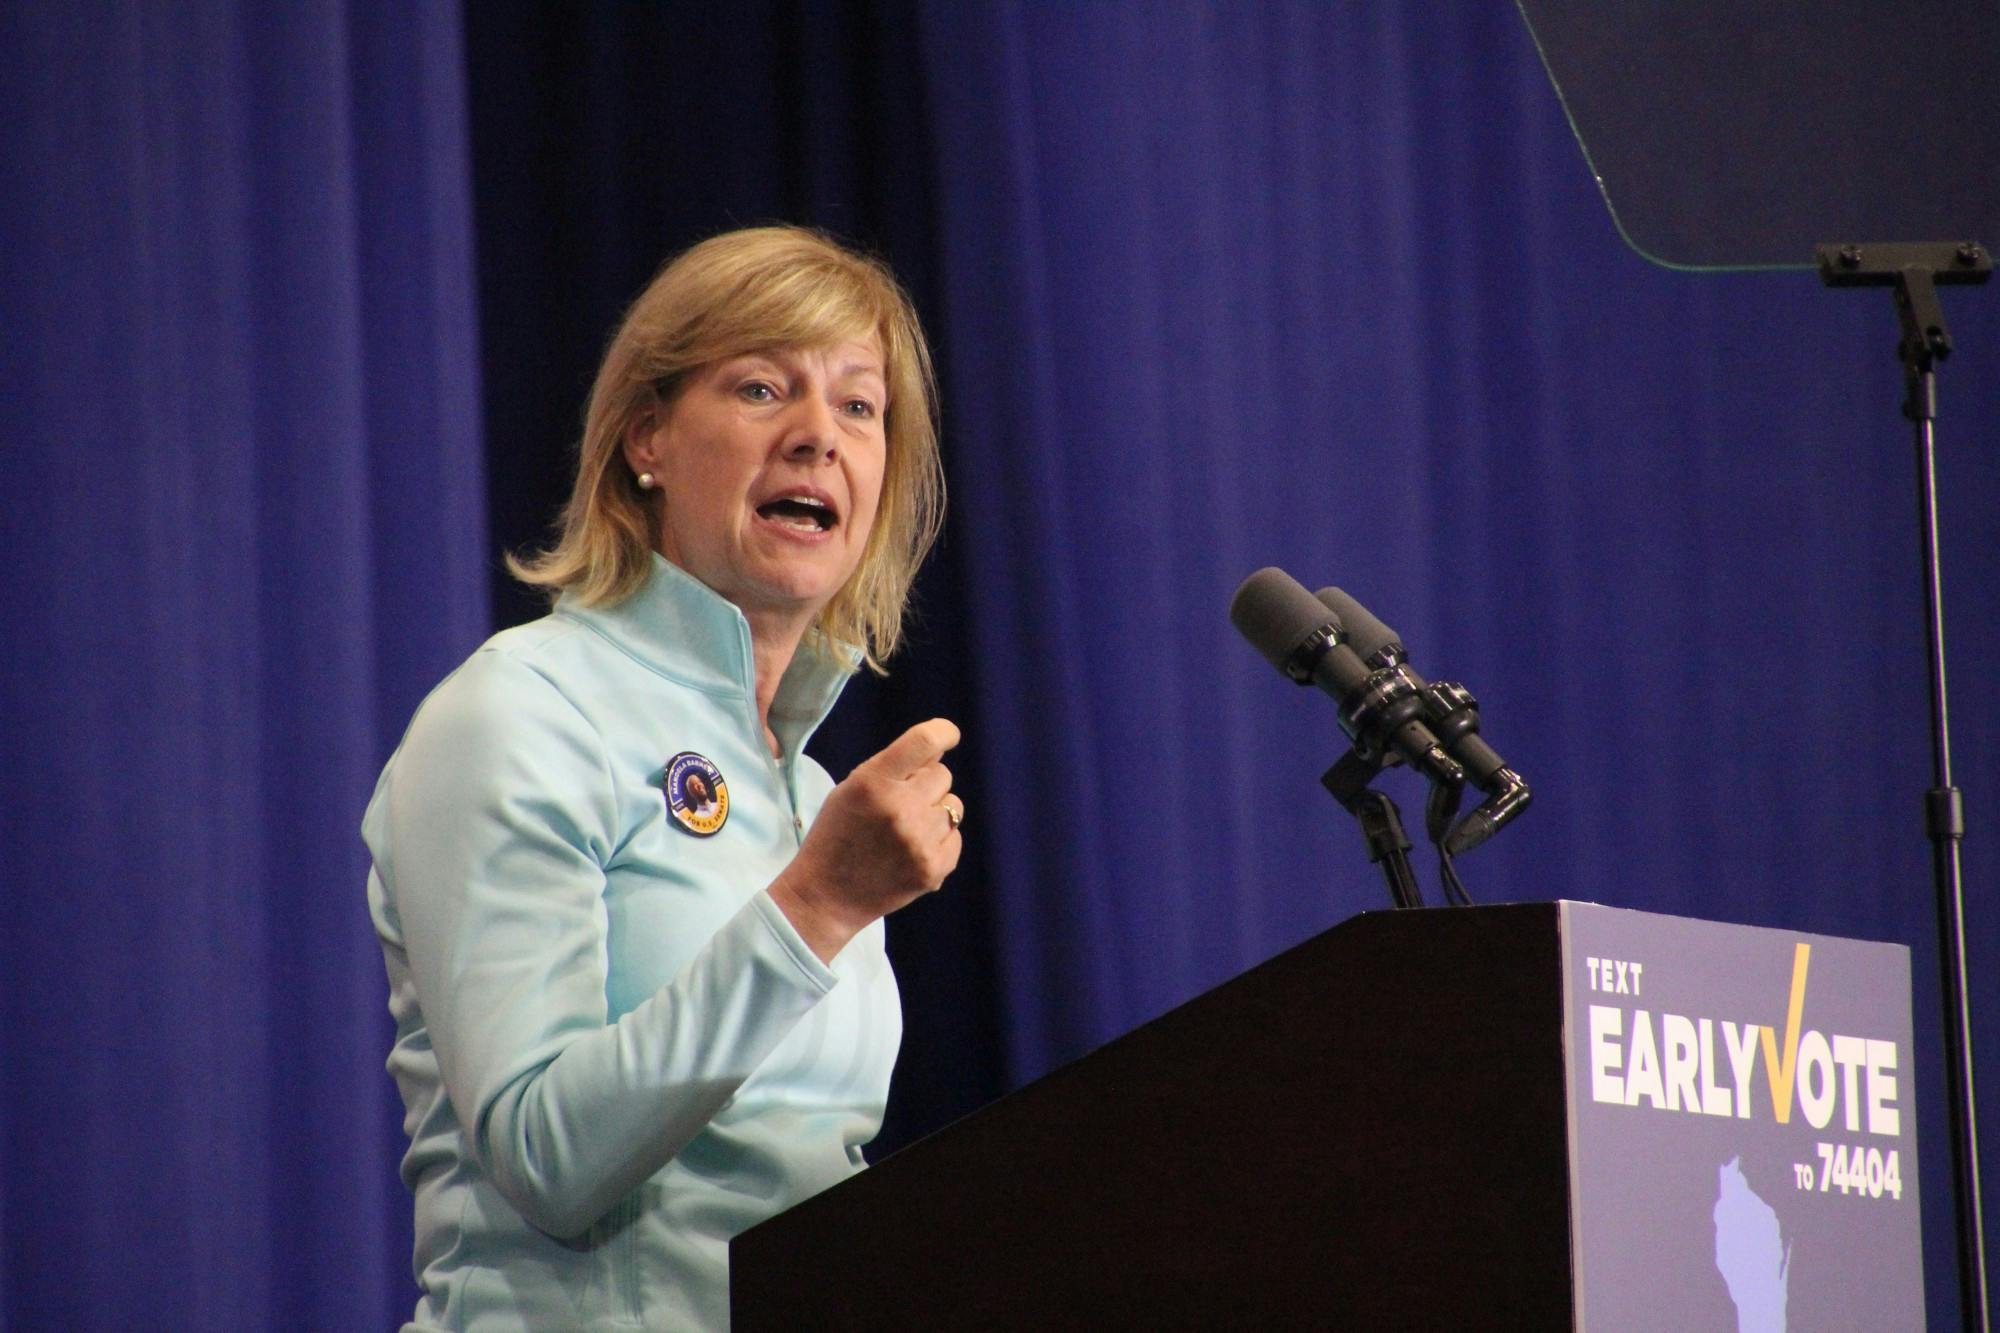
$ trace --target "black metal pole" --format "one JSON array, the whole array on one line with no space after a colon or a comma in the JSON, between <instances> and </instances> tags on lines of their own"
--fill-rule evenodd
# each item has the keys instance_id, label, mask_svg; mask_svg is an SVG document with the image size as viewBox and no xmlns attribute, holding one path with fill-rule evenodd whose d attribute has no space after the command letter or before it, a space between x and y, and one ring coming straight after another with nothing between
<instances>
[{"instance_id":1,"label":"black metal pole","mask_svg":"<svg viewBox=\"0 0 2000 1333\"><path fill-rule=\"evenodd\" d=\"M1995 268L1991 255L1976 241L1878 244L1828 244L1815 248L1819 272L1828 287L1879 286L1892 287L1902 335L1897 349L1905 371L1904 414L1914 423L1928 639L1933 783L1925 798L1926 830L1931 843L1939 943L1948 1117L1954 1169L1957 1250L1962 1326L1971 1333L1991 1333L1978 1162L1971 1030L1966 978L1963 894L1959 846L1965 832L1961 794L1952 784L1944 648L1935 462L1936 366L1952 352L1937 286L1985 284Z\"/></svg>"},{"instance_id":2,"label":"black metal pole","mask_svg":"<svg viewBox=\"0 0 2000 1333\"><path fill-rule=\"evenodd\" d=\"M1926 596L1934 783L1926 795L1926 825L1931 844L1940 947L1947 1095L1956 1186L1958 1259L1963 1327L1976 1333L1988 1333L1990 1326L1975 1112L1974 1075L1965 960L1963 898L1960 847L1964 826L1961 794L1952 781L1943 633L1941 575L1936 494L1935 435L1936 386L1934 369L1928 363L1911 366L1905 412L1914 422L1921 513L1923 566Z\"/></svg>"}]
</instances>

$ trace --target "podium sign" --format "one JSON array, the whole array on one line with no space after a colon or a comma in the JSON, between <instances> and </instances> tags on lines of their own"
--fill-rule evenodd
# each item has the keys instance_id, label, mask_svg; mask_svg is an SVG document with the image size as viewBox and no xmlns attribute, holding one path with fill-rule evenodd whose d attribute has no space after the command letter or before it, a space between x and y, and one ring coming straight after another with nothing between
<instances>
[{"instance_id":1,"label":"podium sign","mask_svg":"<svg viewBox=\"0 0 2000 1333\"><path fill-rule=\"evenodd\" d=\"M1901 946L1736 926L1568 902L1561 904L1576 1326L1631 1330L1705 1328L1919 1328L1924 1321L1908 949Z\"/></svg>"}]
</instances>

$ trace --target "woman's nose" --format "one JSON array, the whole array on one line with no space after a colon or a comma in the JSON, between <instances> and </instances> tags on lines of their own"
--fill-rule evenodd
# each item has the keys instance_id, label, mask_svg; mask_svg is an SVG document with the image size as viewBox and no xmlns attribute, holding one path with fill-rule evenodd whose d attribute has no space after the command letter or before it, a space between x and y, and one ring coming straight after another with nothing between
<instances>
[{"instance_id":1,"label":"woman's nose","mask_svg":"<svg viewBox=\"0 0 2000 1333\"><path fill-rule=\"evenodd\" d=\"M833 461L836 449L836 423L831 407L820 399L809 396L801 399L787 424L787 430L782 449L786 458L796 462L819 461Z\"/></svg>"}]
</instances>

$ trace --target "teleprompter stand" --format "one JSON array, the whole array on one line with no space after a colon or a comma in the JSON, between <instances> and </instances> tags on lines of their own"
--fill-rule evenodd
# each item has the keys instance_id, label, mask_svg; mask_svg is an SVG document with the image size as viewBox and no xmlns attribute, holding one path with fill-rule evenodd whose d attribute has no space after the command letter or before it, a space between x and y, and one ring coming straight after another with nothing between
<instances>
[{"instance_id":1,"label":"teleprompter stand","mask_svg":"<svg viewBox=\"0 0 2000 1333\"><path fill-rule=\"evenodd\" d=\"M1963 820L1947 754L1934 467L1935 368L1951 352L1935 287L1986 281L1991 260L1976 244L1819 244L1827 237L1980 236L1992 226L2000 185L2000 136L1942 128L1992 125L2000 114L2000 7L1987 0L1936 0L1912 23L1908 8L1880 0L1826 0L1804 7L1693 0L1669 7L1602 5L1586 0L1517 0L1622 237L1642 256L1671 268L1714 271L1800 268L1812 254L1829 285L1892 287L1900 310L1907 411L1916 429L1930 638L1934 781L1925 799L1935 874L1958 1223L1957 1248L1961 1326L1976 1331L1991 1329L1979 1196L1958 850Z\"/></svg>"},{"instance_id":2,"label":"teleprompter stand","mask_svg":"<svg viewBox=\"0 0 2000 1333\"><path fill-rule=\"evenodd\" d=\"M1935 460L1936 368L1952 351L1936 286L1985 283L1992 276L1993 260L1978 243L1825 244L1814 251L1823 281L1830 287L1877 286L1893 288L1901 326L1898 354L1905 369L1904 413L1914 428L1928 644L1930 724L1934 782L1925 795L1926 831L1931 842L1938 925L1951 1142L1956 1182L1956 1228L1962 1307L1967 1329L1990 1327L1976 1132L1976 1105L1966 973L1960 844L1965 832L1962 798L1952 779L1945 668Z\"/></svg>"}]
</instances>

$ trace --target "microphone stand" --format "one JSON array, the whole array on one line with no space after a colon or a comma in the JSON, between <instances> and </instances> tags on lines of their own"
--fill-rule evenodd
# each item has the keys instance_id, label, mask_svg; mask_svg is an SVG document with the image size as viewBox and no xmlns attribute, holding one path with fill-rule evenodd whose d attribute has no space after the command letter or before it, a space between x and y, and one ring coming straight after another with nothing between
<instances>
[{"instance_id":1,"label":"microphone stand","mask_svg":"<svg viewBox=\"0 0 2000 1333\"><path fill-rule=\"evenodd\" d=\"M1365 755L1358 744L1322 775L1322 784L1357 820L1372 862L1382 867L1394 908L1423 907L1422 893L1407 856L1413 845L1403 828L1398 807L1386 794L1373 790L1369 784L1385 764L1381 757Z\"/></svg>"},{"instance_id":2,"label":"microphone stand","mask_svg":"<svg viewBox=\"0 0 2000 1333\"><path fill-rule=\"evenodd\" d=\"M1926 830L1931 843L1939 936L1950 1131L1954 1165L1960 1302L1965 1330L1990 1329L1978 1162L1970 1018L1967 996L1960 841L1965 833L1961 793L1952 783L1944 658L1935 461L1936 367L1952 350L1936 285L1985 283L1992 275L1993 261L1977 243L1948 243L1817 246L1818 268L1827 287L1893 286L1902 330L1898 351L1905 369L1904 415L1914 424L1929 658L1930 724L1934 782L1925 797Z\"/></svg>"},{"instance_id":3,"label":"microphone stand","mask_svg":"<svg viewBox=\"0 0 2000 1333\"><path fill-rule=\"evenodd\" d=\"M1402 666L1401 648L1397 645L1388 659L1368 659L1386 683L1343 712L1344 727L1355 740L1354 747L1321 777L1322 784L1358 821L1372 861L1382 867L1395 908L1423 906L1422 894L1406 855L1413 845L1402 827L1399 809L1388 796L1372 789L1371 782L1383 768L1398 761L1381 737L1407 715L1423 716L1452 745L1478 732L1476 701L1462 686L1443 682L1418 687L1396 670ZM1468 771L1453 754L1440 752L1424 770L1431 783L1426 805L1425 832L1438 851L1440 877L1447 905L1469 906L1473 903L1453 860L1455 845L1475 846L1513 818L1530 800L1527 785L1493 755L1494 770L1487 784L1493 793L1476 814L1454 827Z\"/></svg>"},{"instance_id":4,"label":"microphone stand","mask_svg":"<svg viewBox=\"0 0 2000 1333\"><path fill-rule=\"evenodd\" d=\"M1420 886L1407 857L1413 845L1402 825L1399 809L1391 798L1371 787L1372 780L1389 761L1359 743L1322 775L1321 784L1356 818L1372 863L1381 865L1395 909L1425 906ZM1426 804L1426 831L1439 853L1440 876L1448 906L1471 906L1471 899L1457 873L1444 835L1459 804L1463 782L1434 776Z\"/></svg>"}]
</instances>

